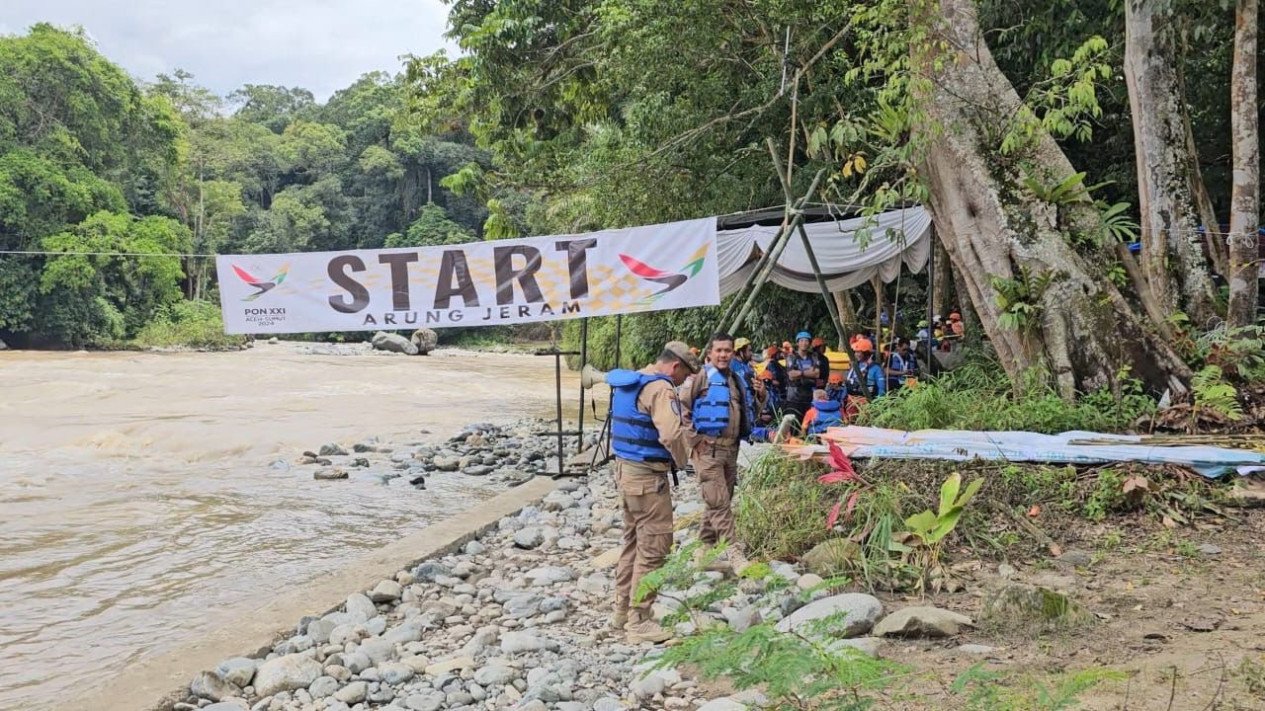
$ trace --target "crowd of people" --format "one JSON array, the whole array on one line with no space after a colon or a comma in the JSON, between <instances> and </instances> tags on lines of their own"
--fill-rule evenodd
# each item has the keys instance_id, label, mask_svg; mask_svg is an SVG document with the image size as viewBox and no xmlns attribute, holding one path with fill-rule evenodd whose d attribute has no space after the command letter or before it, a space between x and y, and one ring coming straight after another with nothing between
<instances>
[{"instance_id":1,"label":"crowd of people","mask_svg":"<svg viewBox=\"0 0 1265 711\"><path fill-rule=\"evenodd\" d=\"M708 546L726 541L726 565L739 573L748 564L737 541L732 499L737 482L738 453L741 441L769 441L793 435L809 439L851 420L861 404L916 384L922 367L911 340L880 332L888 342L876 353L873 334L855 335L849 344L857 360L843 371L833 369L825 341L801 330L793 341L767 347L758 358L749 339L715 332L702 352L679 341L668 342L655 362L638 371L616 369L605 376L612 389L611 442L624 521L623 543L616 573L616 600L612 626L626 632L629 642L661 642L673 635L650 614L654 594L635 597L641 578L663 565L673 543L672 483L679 471L693 466L705 506L699 539ZM949 346L963 335L960 316L954 312L947 321L920 322L922 340L931 339L931 349Z\"/></svg>"}]
</instances>

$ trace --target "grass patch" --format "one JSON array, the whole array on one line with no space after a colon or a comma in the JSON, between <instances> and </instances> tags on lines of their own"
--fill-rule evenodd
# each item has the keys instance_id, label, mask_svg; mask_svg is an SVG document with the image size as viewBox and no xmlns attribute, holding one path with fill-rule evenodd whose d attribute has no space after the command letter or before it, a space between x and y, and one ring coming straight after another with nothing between
<instances>
[{"instance_id":1,"label":"grass patch","mask_svg":"<svg viewBox=\"0 0 1265 711\"><path fill-rule=\"evenodd\" d=\"M980 477L984 482L976 498L964 508L959 523L945 541L946 560L965 552L974 558L1012 559L1046 555L1052 542L1078 539L1087 524L1127 516L1134 526L1144 522L1157 526L1189 523L1201 515L1227 516L1220 504L1226 499L1227 483L1212 482L1174 467L1119 465L1082 469L1072 467L975 461L965 462L878 460L854 463L862 482L822 484L817 478L830 470L825 464L803 461L772 450L744 472L734 503L739 536L755 559L798 560L823 541L846 538L856 549L850 567L830 574L845 574L873 589L905 589L918 572L892 541L907 540L908 517L925 509L937 510L942 483L956 471L968 482ZM833 526L826 526L833 507L843 503Z\"/></svg>"}]
</instances>

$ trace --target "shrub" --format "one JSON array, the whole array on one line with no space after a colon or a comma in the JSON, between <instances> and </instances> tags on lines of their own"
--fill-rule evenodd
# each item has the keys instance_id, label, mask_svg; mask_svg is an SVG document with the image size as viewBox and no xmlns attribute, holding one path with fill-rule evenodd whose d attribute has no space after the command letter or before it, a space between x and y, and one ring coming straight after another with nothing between
<instances>
[{"instance_id":1,"label":"shrub","mask_svg":"<svg viewBox=\"0 0 1265 711\"><path fill-rule=\"evenodd\" d=\"M982 431L1019 430L1048 433L1078 430L1105 432L1127 430L1141 417L1154 413L1156 404L1142 392L1138 381L1122 377L1119 395L1105 389L1083 395L1079 400L1070 402L1059 396L1040 373L1027 373L1022 387L1016 390L999 365L991 360L969 361L960 368L879 399L863 408L859 424L910 430L927 429L958 429Z\"/></svg>"},{"instance_id":2,"label":"shrub","mask_svg":"<svg viewBox=\"0 0 1265 711\"><path fill-rule=\"evenodd\" d=\"M208 301L180 301L173 305L161 308L156 318L141 329L133 341L136 345L145 347L235 348L244 342L244 336L225 334L219 306Z\"/></svg>"}]
</instances>

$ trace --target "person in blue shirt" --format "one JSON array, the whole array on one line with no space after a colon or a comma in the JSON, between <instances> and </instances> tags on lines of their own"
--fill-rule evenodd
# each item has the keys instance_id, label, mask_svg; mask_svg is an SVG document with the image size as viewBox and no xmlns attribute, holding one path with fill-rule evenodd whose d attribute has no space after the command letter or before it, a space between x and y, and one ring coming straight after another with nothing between
<instances>
[{"instance_id":1,"label":"person in blue shirt","mask_svg":"<svg viewBox=\"0 0 1265 711\"><path fill-rule=\"evenodd\" d=\"M850 393L872 400L887 394L887 379L882 367L874 362L874 354L870 351L859 351L857 355L857 367L849 370L847 379ZM858 369L864 379L864 384L858 382L857 376Z\"/></svg>"},{"instance_id":2,"label":"person in blue shirt","mask_svg":"<svg viewBox=\"0 0 1265 711\"><path fill-rule=\"evenodd\" d=\"M915 355L910 346L910 342L904 339L900 339L892 344L890 359L886 371L888 378L888 391L891 392L903 387L908 378L914 378L918 376L919 370Z\"/></svg>"}]
</instances>

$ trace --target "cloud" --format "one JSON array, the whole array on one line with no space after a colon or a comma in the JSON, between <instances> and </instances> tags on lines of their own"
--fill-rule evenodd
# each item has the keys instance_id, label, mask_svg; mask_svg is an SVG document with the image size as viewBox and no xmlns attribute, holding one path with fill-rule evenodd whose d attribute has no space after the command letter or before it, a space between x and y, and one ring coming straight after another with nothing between
<instances>
[{"instance_id":1,"label":"cloud","mask_svg":"<svg viewBox=\"0 0 1265 711\"><path fill-rule=\"evenodd\" d=\"M401 54L426 55L444 47L453 55L456 47L444 38L447 10L439 0L222 0L212 3L183 0L131 0L125 3L100 0L3 0L0 4L0 33L20 32L40 21L62 26L82 26L97 43L102 53L140 79L149 81L158 73L184 69L195 75L195 81L223 95L247 83L297 86L309 89L322 100L365 73L373 70L401 71Z\"/></svg>"}]
</instances>

